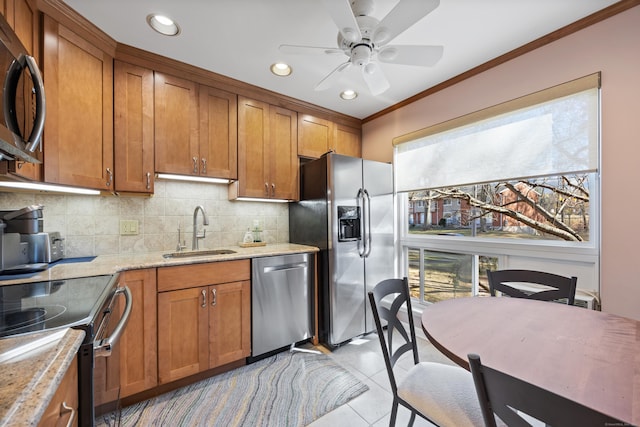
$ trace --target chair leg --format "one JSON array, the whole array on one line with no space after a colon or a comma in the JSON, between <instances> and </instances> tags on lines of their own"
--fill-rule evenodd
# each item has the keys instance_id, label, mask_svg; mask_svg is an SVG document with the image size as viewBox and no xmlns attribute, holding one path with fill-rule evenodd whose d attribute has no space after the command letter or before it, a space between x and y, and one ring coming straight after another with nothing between
<instances>
[{"instance_id":1,"label":"chair leg","mask_svg":"<svg viewBox=\"0 0 640 427\"><path fill-rule=\"evenodd\" d=\"M397 413L398 407L398 402L396 398L394 396L391 413L389 425L389 427L395 427Z\"/></svg>"},{"instance_id":2,"label":"chair leg","mask_svg":"<svg viewBox=\"0 0 640 427\"><path fill-rule=\"evenodd\" d=\"M408 425L408 427L412 427L414 423L416 415L416 412L412 410L411 413L410 419Z\"/></svg>"}]
</instances>

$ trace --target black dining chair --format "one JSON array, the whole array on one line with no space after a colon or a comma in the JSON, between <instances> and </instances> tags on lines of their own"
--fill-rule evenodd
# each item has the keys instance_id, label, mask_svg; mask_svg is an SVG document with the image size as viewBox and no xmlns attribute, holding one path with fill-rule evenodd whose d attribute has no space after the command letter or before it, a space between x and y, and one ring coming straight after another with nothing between
<instances>
[{"instance_id":1,"label":"black dining chair","mask_svg":"<svg viewBox=\"0 0 640 427\"><path fill-rule=\"evenodd\" d=\"M389 426L395 426L397 412L399 404L410 410L411 414L409 425L413 425L416 414L439 426L465 427L481 425L482 417L471 374L462 368L455 366L429 362L420 363L412 314L408 280L404 279L390 279L382 281L368 294L393 395L392 411ZM413 364L401 382L397 380L394 371L394 367L402 355L408 352L412 354ZM401 319L402 314L407 317L408 331Z\"/></svg>"},{"instance_id":2,"label":"black dining chair","mask_svg":"<svg viewBox=\"0 0 640 427\"><path fill-rule=\"evenodd\" d=\"M476 354L469 354L468 359L483 417L485 427L495 427L502 422L510 427L531 427L531 417L549 426L558 427L588 427L623 426L628 424L571 400L495 369L482 364L480 356Z\"/></svg>"},{"instance_id":3,"label":"black dining chair","mask_svg":"<svg viewBox=\"0 0 640 427\"><path fill-rule=\"evenodd\" d=\"M493 271L487 270L487 274L491 295L496 296L496 290L511 297L523 298L546 301L550 301L565 300L568 305L574 305L577 282L577 276L568 277L546 272L531 270L508 269ZM508 284L511 283L522 283L534 285L531 292L525 292L520 288Z\"/></svg>"}]
</instances>

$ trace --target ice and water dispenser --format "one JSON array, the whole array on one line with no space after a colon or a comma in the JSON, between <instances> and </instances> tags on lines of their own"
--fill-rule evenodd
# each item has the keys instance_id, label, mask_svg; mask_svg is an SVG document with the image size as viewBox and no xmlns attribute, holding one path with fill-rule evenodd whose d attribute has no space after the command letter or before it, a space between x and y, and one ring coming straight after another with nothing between
<instances>
[{"instance_id":1,"label":"ice and water dispenser","mask_svg":"<svg viewBox=\"0 0 640 427\"><path fill-rule=\"evenodd\" d=\"M338 214L338 241L353 241L361 239L360 220L360 207L356 206L337 206Z\"/></svg>"}]
</instances>

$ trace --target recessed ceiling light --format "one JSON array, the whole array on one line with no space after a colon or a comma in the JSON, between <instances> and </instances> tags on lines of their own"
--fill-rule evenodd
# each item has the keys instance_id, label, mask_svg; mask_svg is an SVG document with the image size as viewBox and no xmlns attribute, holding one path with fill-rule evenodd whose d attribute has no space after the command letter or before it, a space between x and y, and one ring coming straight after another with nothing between
<instances>
[{"instance_id":1,"label":"recessed ceiling light","mask_svg":"<svg viewBox=\"0 0 640 427\"><path fill-rule=\"evenodd\" d=\"M349 89L340 93L340 96L342 99L349 100L355 99L358 95L358 93L353 90Z\"/></svg>"},{"instance_id":2,"label":"recessed ceiling light","mask_svg":"<svg viewBox=\"0 0 640 427\"><path fill-rule=\"evenodd\" d=\"M292 69L291 68L288 64L284 63L275 63L271 65L270 69L273 74L280 76L287 76L291 74L292 73Z\"/></svg>"},{"instance_id":3,"label":"recessed ceiling light","mask_svg":"<svg viewBox=\"0 0 640 427\"><path fill-rule=\"evenodd\" d=\"M171 36L175 36L179 34L181 30L177 23L176 23L170 18L166 16L158 14L151 14L147 16L147 21L151 28L161 34Z\"/></svg>"}]
</instances>

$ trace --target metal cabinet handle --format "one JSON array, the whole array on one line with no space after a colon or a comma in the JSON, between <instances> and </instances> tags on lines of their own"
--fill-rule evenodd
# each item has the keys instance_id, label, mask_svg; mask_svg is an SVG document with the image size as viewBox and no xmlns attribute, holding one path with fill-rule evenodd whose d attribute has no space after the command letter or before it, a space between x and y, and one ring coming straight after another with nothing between
<instances>
[{"instance_id":1,"label":"metal cabinet handle","mask_svg":"<svg viewBox=\"0 0 640 427\"><path fill-rule=\"evenodd\" d=\"M268 182L265 182L265 193L268 197L269 193L269 186Z\"/></svg>"},{"instance_id":2,"label":"metal cabinet handle","mask_svg":"<svg viewBox=\"0 0 640 427\"><path fill-rule=\"evenodd\" d=\"M193 158L192 156L193 166L193 174L198 174L198 158L194 156Z\"/></svg>"},{"instance_id":3,"label":"metal cabinet handle","mask_svg":"<svg viewBox=\"0 0 640 427\"><path fill-rule=\"evenodd\" d=\"M204 308L206 307L206 290L204 289L200 292L202 293L203 301L201 307Z\"/></svg>"},{"instance_id":4,"label":"metal cabinet handle","mask_svg":"<svg viewBox=\"0 0 640 427\"><path fill-rule=\"evenodd\" d=\"M69 427L73 426L75 417L76 417L76 410L72 407L68 406L66 402L63 401L61 404L61 408L59 413L61 417L68 413L70 413L71 414L67 423L67 427Z\"/></svg>"},{"instance_id":5,"label":"metal cabinet handle","mask_svg":"<svg viewBox=\"0 0 640 427\"><path fill-rule=\"evenodd\" d=\"M213 288L212 291L212 301L211 305L214 306L216 305L217 301L217 292L216 288Z\"/></svg>"},{"instance_id":6,"label":"metal cabinet handle","mask_svg":"<svg viewBox=\"0 0 640 427\"><path fill-rule=\"evenodd\" d=\"M148 172L146 174L146 189L149 190L150 188L151 178L151 174L152 173Z\"/></svg>"},{"instance_id":7,"label":"metal cabinet handle","mask_svg":"<svg viewBox=\"0 0 640 427\"><path fill-rule=\"evenodd\" d=\"M272 193L271 196L274 197L275 197L275 191L276 187L275 183L272 183L271 185L272 189Z\"/></svg>"},{"instance_id":8,"label":"metal cabinet handle","mask_svg":"<svg viewBox=\"0 0 640 427\"><path fill-rule=\"evenodd\" d=\"M106 187L110 187L110 186L113 181L113 173L110 168L107 167L106 170L107 176Z\"/></svg>"},{"instance_id":9,"label":"metal cabinet handle","mask_svg":"<svg viewBox=\"0 0 640 427\"><path fill-rule=\"evenodd\" d=\"M207 161L206 158L202 158L201 161L202 166L201 169L201 174L205 174L207 173L206 170Z\"/></svg>"}]
</instances>

